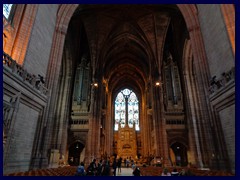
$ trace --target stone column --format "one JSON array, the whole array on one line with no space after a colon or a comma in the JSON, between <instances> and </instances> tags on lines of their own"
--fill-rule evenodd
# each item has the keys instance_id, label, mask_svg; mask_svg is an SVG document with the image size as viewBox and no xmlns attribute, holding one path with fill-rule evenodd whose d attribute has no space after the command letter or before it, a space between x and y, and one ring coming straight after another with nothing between
<instances>
[{"instance_id":1,"label":"stone column","mask_svg":"<svg viewBox=\"0 0 240 180\"><path fill-rule=\"evenodd\" d=\"M199 121L198 131L201 149L203 164L200 163L200 167L206 166L208 167L212 152L214 152L213 145L213 140L211 136L211 118L209 96L208 89L209 91L208 83L209 75L209 71L206 59L203 42L201 34L200 28L198 25L194 25L196 26L188 27L191 43L193 51L195 67L197 67L196 74L196 90L197 90L196 94L198 97L198 117L197 121ZM207 144L205 143L208 142Z\"/></svg>"},{"instance_id":2,"label":"stone column","mask_svg":"<svg viewBox=\"0 0 240 180\"><path fill-rule=\"evenodd\" d=\"M67 29L61 26L57 27L54 34L53 41L55 46L53 47L52 48L50 56L49 64L46 79L46 85L49 90L48 98L50 96L47 106L44 116L45 116L45 121L44 125L46 128L46 135L44 140L44 144L42 156L42 166L47 168L48 158L50 158L50 149L54 148L55 147L51 147L53 127L55 117L55 110L57 102L58 94L57 95L58 89L58 83L60 71L60 68L62 63L61 58L62 60L63 48Z\"/></svg>"}]
</instances>

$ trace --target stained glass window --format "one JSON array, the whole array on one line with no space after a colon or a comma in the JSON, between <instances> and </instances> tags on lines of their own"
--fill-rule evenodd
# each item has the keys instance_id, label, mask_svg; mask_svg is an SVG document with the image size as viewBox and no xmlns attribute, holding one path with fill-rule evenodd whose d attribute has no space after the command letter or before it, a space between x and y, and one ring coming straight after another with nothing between
<instances>
[{"instance_id":1,"label":"stained glass window","mask_svg":"<svg viewBox=\"0 0 240 180\"><path fill-rule=\"evenodd\" d=\"M3 15L4 15L6 19L8 19L11 11L12 7L13 4L3 4Z\"/></svg>"},{"instance_id":2,"label":"stained glass window","mask_svg":"<svg viewBox=\"0 0 240 180\"><path fill-rule=\"evenodd\" d=\"M123 89L125 90L120 91L117 96L115 102L115 125L114 130L117 131L120 125L121 128L125 127L126 123L128 123L128 127L133 128L133 124L135 123L135 130L139 131L140 130L139 125L139 104L138 99L135 93L132 91L128 89ZM129 121L126 121L126 117L127 119ZM126 113L127 110L127 115Z\"/></svg>"},{"instance_id":3,"label":"stained glass window","mask_svg":"<svg viewBox=\"0 0 240 180\"><path fill-rule=\"evenodd\" d=\"M118 126L121 125L121 127L124 127L125 125L125 110L126 112L125 105L125 99L122 93L118 93L118 94L115 101L115 130L118 130Z\"/></svg>"}]
</instances>

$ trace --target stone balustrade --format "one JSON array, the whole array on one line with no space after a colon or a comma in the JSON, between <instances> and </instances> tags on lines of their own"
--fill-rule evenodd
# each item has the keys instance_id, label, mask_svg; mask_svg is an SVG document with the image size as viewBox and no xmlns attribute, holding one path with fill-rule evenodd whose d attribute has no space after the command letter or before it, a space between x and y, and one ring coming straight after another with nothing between
<instances>
[{"instance_id":1,"label":"stone balustrade","mask_svg":"<svg viewBox=\"0 0 240 180\"><path fill-rule=\"evenodd\" d=\"M219 78L217 80L215 75L210 81L210 85L209 90L210 94L213 94L218 91L222 89L226 86L231 82L234 82L235 80L235 68L232 68L230 71L222 73L222 76Z\"/></svg>"},{"instance_id":2,"label":"stone balustrade","mask_svg":"<svg viewBox=\"0 0 240 180\"><path fill-rule=\"evenodd\" d=\"M87 119L75 119L70 121L71 127L70 125L71 130L84 129L89 129L89 120Z\"/></svg>"},{"instance_id":3,"label":"stone balustrade","mask_svg":"<svg viewBox=\"0 0 240 180\"><path fill-rule=\"evenodd\" d=\"M7 54L4 51L3 54L3 67L9 70L14 74L21 78L22 80L22 81L29 85L33 88L37 90L42 94L47 95L48 89L44 86L44 82L43 77L39 75L37 76L34 74L29 73L20 65Z\"/></svg>"}]
</instances>

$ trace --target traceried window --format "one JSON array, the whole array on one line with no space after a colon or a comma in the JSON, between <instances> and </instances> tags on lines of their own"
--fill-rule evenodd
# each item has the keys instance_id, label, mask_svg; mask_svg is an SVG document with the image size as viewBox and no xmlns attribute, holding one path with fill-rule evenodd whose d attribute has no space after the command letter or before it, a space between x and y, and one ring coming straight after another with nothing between
<instances>
[{"instance_id":1,"label":"traceried window","mask_svg":"<svg viewBox=\"0 0 240 180\"><path fill-rule=\"evenodd\" d=\"M13 4L3 4L3 13L4 17L8 20L12 9Z\"/></svg>"},{"instance_id":2,"label":"traceried window","mask_svg":"<svg viewBox=\"0 0 240 180\"><path fill-rule=\"evenodd\" d=\"M115 125L114 129L116 132L119 128L119 126L122 128L126 126L127 125L131 128L133 128L135 122L135 130L139 131L140 130L139 125L139 103L138 99L136 95L133 91L128 89L123 89L125 90L120 91L117 96L115 100Z\"/></svg>"}]
</instances>

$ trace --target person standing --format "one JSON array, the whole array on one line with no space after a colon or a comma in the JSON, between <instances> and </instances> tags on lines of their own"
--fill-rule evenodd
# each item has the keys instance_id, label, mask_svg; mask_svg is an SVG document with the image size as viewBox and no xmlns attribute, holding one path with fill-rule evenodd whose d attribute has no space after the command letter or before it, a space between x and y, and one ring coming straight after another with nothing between
<instances>
[{"instance_id":1,"label":"person standing","mask_svg":"<svg viewBox=\"0 0 240 180\"><path fill-rule=\"evenodd\" d=\"M169 173L167 168L164 168L162 173L161 176L171 176L171 173Z\"/></svg>"},{"instance_id":2,"label":"person standing","mask_svg":"<svg viewBox=\"0 0 240 180\"><path fill-rule=\"evenodd\" d=\"M140 169L136 166L134 166L133 173L134 176L141 176Z\"/></svg>"},{"instance_id":3,"label":"person standing","mask_svg":"<svg viewBox=\"0 0 240 180\"><path fill-rule=\"evenodd\" d=\"M127 156L126 162L126 166L128 169L130 162L128 158Z\"/></svg>"},{"instance_id":4,"label":"person standing","mask_svg":"<svg viewBox=\"0 0 240 180\"><path fill-rule=\"evenodd\" d=\"M117 163L116 158L115 156L112 164L113 171L113 175L116 176Z\"/></svg>"},{"instance_id":5,"label":"person standing","mask_svg":"<svg viewBox=\"0 0 240 180\"><path fill-rule=\"evenodd\" d=\"M77 168L76 176L85 176L86 174L84 167L84 163L82 161L79 166Z\"/></svg>"},{"instance_id":6,"label":"person standing","mask_svg":"<svg viewBox=\"0 0 240 180\"><path fill-rule=\"evenodd\" d=\"M179 176L179 173L175 167L171 173L171 176Z\"/></svg>"},{"instance_id":7,"label":"person standing","mask_svg":"<svg viewBox=\"0 0 240 180\"><path fill-rule=\"evenodd\" d=\"M118 160L117 164L118 168L118 173L121 173L121 168L122 160L121 156Z\"/></svg>"},{"instance_id":8,"label":"person standing","mask_svg":"<svg viewBox=\"0 0 240 180\"><path fill-rule=\"evenodd\" d=\"M102 159L98 162L97 169L97 173L96 174L97 176L101 176L102 174L103 165L102 164Z\"/></svg>"},{"instance_id":9,"label":"person standing","mask_svg":"<svg viewBox=\"0 0 240 180\"><path fill-rule=\"evenodd\" d=\"M110 174L110 162L106 159L105 159L102 164L102 171L101 176L109 176Z\"/></svg>"},{"instance_id":10,"label":"person standing","mask_svg":"<svg viewBox=\"0 0 240 180\"><path fill-rule=\"evenodd\" d=\"M91 176L95 176L96 174L97 167L96 163L96 159L93 159L93 160L90 164L87 169L87 174Z\"/></svg>"}]
</instances>

